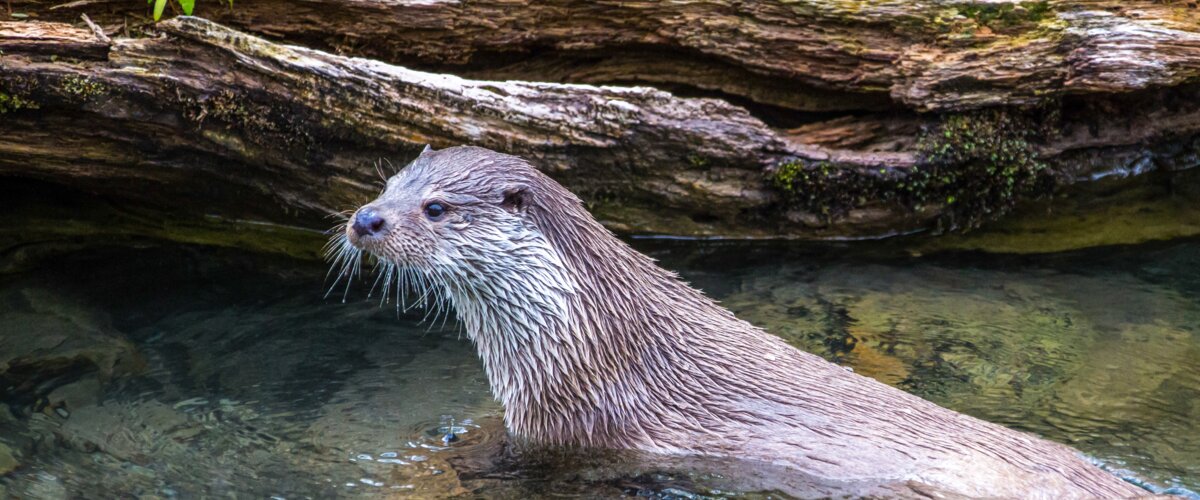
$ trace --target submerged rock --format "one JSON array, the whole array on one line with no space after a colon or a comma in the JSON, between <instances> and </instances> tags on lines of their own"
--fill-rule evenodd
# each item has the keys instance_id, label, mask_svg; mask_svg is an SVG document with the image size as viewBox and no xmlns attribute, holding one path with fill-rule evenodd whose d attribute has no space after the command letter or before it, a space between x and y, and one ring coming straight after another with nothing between
<instances>
[{"instance_id":1,"label":"submerged rock","mask_svg":"<svg viewBox=\"0 0 1200 500\"><path fill-rule=\"evenodd\" d=\"M20 464L13 452L7 445L0 441L0 477L15 470Z\"/></svg>"},{"instance_id":2,"label":"submerged rock","mask_svg":"<svg viewBox=\"0 0 1200 500\"><path fill-rule=\"evenodd\" d=\"M134 404L92 406L76 411L72 417L62 424L57 433L67 446L82 451L98 451L122 460L144 465L158 458L177 457L185 454L189 439L202 427L199 423L190 421L187 416L162 403L154 402L142 402Z\"/></svg>"},{"instance_id":3,"label":"submerged rock","mask_svg":"<svg viewBox=\"0 0 1200 500\"><path fill-rule=\"evenodd\" d=\"M112 327L106 315L68 298L40 288L7 290L0 295L0 341L0 384L8 388L7 403L15 408L26 404L33 410L40 410L49 406L52 410L63 405L82 406L97 401L103 383L115 377L139 373L146 366L136 347Z\"/></svg>"},{"instance_id":4,"label":"submerged rock","mask_svg":"<svg viewBox=\"0 0 1200 500\"><path fill-rule=\"evenodd\" d=\"M853 367L855 371L962 412L1073 445L1099 457L1134 462L1153 456L1154 467L1143 465L1138 470L1168 484L1173 477L1194 475L1200 452L1194 425L1200 399L1200 350L1195 341L1200 310L1174 287L1148 282L1131 274L1112 272L1101 277L1046 269L986 269L911 262L904 265L836 265L812 269L773 265L759 273L750 273L739 288L720 300L737 314L801 348Z\"/></svg>"}]
</instances>

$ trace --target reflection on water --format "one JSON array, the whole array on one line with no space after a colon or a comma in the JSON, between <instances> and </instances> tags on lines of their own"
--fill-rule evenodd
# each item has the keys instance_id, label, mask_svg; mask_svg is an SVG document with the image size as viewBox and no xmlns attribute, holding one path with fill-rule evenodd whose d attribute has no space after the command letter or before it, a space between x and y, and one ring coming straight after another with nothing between
<instances>
[{"instance_id":1,"label":"reflection on water","mask_svg":"<svg viewBox=\"0 0 1200 500\"><path fill-rule=\"evenodd\" d=\"M526 497L537 492L583 495L719 493L733 487L729 477L684 461L672 473L659 462L617 471L592 467L574 457L516 466L477 356L453 324L436 330L365 297L365 284L351 290L351 301L323 300L324 264L228 250L158 243L71 252L0 275L0 491L0 495L59 498L105 491L162 496L230 495L297 497L377 495ZM1113 467L1130 471L1160 486L1200 487L1200 241L1034 256L955 254L919 258L885 248L639 241L634 243L745 318L807 350L957 410L1070 444ZM451 428L459 439L447 445L443 438Z\"/></svg>"}]
</instances>

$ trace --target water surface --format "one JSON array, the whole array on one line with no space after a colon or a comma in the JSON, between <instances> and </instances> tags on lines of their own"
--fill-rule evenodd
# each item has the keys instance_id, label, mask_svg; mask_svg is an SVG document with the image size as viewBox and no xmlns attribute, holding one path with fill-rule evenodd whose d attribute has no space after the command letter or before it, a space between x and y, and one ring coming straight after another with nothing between
<instances>
[{"instance_id":1,"label":"water surface","mask_svg":"<svg viewBox=\"0 0 1200 500\"><path fill-rule=\"evenodd\" d=\"M369 281L352 286L346 298L323 298L326 268L321 262L229 249L148 240L57 251L0 275L0 496L55 498L96 496L96 491L155 497L233 496L290 498L375 495L524 497L551 494L575 496L729 494L774 495L692 463L649 464L618 470L562 459L523 465L506 447L500 416L473 348L452 322L443 327L421 324L420 312L401 312L366 297ZM957 252L920 256L894 245L633 241L637 246L744 318L811 352L953 409L1069 444L1119 472L1160 486L1200 489L1200 240L1186 240L1030 256ZM442 437L452 428L460 439L447 446Z\"/></svg>"}]
</instances>

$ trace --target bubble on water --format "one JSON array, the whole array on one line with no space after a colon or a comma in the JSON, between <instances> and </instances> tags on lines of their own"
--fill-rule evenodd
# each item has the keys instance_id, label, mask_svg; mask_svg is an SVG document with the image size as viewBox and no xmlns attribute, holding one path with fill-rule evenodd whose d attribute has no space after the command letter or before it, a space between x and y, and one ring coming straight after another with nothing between
<instances>
[{"instance_id":1,"label":"bubble on water","mask_svg":"<svg viewBox=\"0 0 1200 500\"><path fill-rule=\"evenodd\" d=\"M369 478L361 478L359 481L364 484L371 486L380 487L386 484L381 481L376 481Z\"/></svg>"}]
</instances>

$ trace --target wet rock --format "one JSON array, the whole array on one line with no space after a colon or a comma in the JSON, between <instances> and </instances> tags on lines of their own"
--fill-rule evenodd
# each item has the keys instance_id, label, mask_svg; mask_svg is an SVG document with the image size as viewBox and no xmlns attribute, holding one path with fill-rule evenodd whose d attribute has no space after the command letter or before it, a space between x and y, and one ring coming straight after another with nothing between
<instances>
[{"instance_id":1,"label":"wet rock","mask_svg":"<svg viewBox=\"0 0 1200 500\"><path fill-rule=\"evenodd\" d=\"M1096 334L1091 322L1073 303L1058 296L1045 280L1020 281L1007 274L977 271L967 276L956 270L931 267L908 269L868 266L851 269L835 267L818 271L812 283L797 283L783 273L763 274L744 284L744 291L721 299L740 316L802 348L838 362L851 364L857 372L939 402L953 401L961 412L994 407L997 400L1016 402L1041 398L1063 377L1078 370ZM803 309L812 313L799 318L787 311Z\"/></svg>"},{"instance_id":2,"label":"wet rock","mask_svg":"<svg viewBox=\"0 0 1200 500\"><path fill-rule=\"evenodd\" d=\"M18 468L20 464L13 452L6 444L0 442L0 477L11 472ZM0 497L4 497L1 494Z\"/></svg>"},{"instance_id":3,"label":"wet rock","mask_svg":"<svg viewBox=\"0 0 1200 500\"><path fill-rule=\"evenodd\" d=\"M102 384L97 376L89 376L78 381L55 388L45 398L48 405L57 415L68 418L70 412L98 403L103 390Z\"/></svg>"},{"instance_id":4,"label":"wet rock","mask_svg":"<svg viewBox=\"0 0 1200 500\"><path fill-rule=\"evenodd\" d=\"M62 499L71 498L70 492L64 484L62 479L56 475L45 472L32 474L25 478L17 487L18 491L17 498L55 499Z\"/></svg>"},{"instance_id":5,"label":"wet rock","mask_svg":"<svg viewBox=\"0 0 1200 500\"><path fill-rule=\"evenodd\" d=\"M315 452L288 435L298 431L288 417L260 414L253 403L223 399L216 401L193 399L169 404L158 401L109 401L73 412L68 420L39 413L30 417L30 426L54 435L52 445L40 450L38 458L51 470L62 471L61 464L89 464L72 470L72 476L64 479L69 497L85 496L98 484L106 491L130 492L138 497L209 496L236 495L298 497L331 497L334 485L323 479L335 477L357 482L365 473L342 456ZM20 480L31 482L39 480L30 474Z\"/></svg>"},{"instance_id":6,"label":"wet rock","mask_svg":"<svg viewBox=\"0 0 1200 500\"><path fill-rule=\"evenodd\" d=\"M123 460L143 464L157 456L183 456L187 439L198 433L196 428L202 428L200 424L189 420L187 416L162 403L154 402L144 402L131 405L105 405L86 407L75 412L59 429L60 438L71 448L86 451L99 451Z\"/></svg>"},{"instance_id":7,"label":"wet rock","mask_svg":"<svg viewBox=\"0 0 1200 500\"><path fill-rule=\"evenodd\" d=\"M54 393L57 403L78 406L94 403L99 396L102 383L114 377L137 373L144 369L144 363L135 346L114 329L105 315L67 298L39 288L9 290L0 295L0 357L0 382L9 392L6 401L11 405L35 405L41 409L47 405L46 396Z\"/></svg>"}]
</instances>

